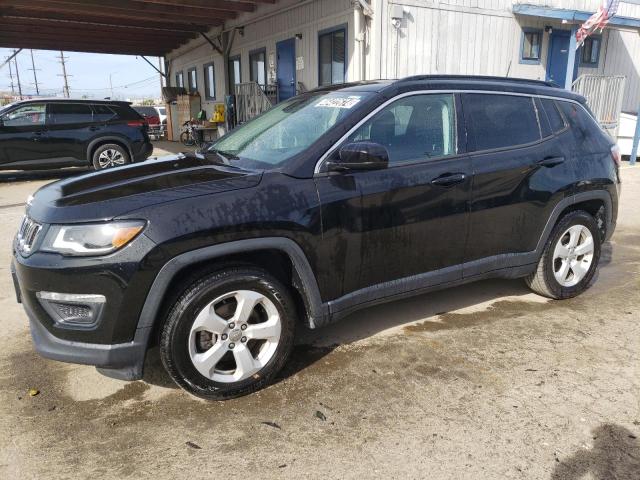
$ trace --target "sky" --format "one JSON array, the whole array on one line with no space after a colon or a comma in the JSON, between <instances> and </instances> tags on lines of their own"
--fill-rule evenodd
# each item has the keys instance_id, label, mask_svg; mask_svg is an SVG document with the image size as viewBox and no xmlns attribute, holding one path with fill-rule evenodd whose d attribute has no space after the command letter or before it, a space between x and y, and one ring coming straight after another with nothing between
<instances>
[{"instance_id":1,"label":"sky","mask_svg":"<svg viewBox=\"0 0 640 480\"><path fill-rule=\"evenodd\" d=\"M113 86L113 97L119 99L160 98L160 85L159 74L140 57L125 55L118 55L64 52L65 60L71 97L79 98L85 95L90 98L103 98L111 96L110 79ZM52 96L62 96L64 82L59 57L60 51L33 50L36 73L41 95ZM30 50L26 49L18 54L17 59L23 95L35 95L34 79L31 62ZM9 65L0 68L0 91L11 91ZM0 48L0 65L14 52L10 49ZM15 65L12 59L11 66L14 77L14 88L18 91L15 73ZM147 57L154 65L158 65L158 57Z\"/></svg>"}]
</instances>

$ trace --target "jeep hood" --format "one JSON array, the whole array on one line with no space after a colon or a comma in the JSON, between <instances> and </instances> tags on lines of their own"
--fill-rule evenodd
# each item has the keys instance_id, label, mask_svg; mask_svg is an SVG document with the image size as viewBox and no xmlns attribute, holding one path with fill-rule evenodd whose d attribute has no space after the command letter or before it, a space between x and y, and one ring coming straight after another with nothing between
<instances>
[{"instance_id":1,"label":"jeep hood","mask_svg":"<svg viewBox=\"0 0 640 480\"><path fill-rule=\"evenodd\" d=\"M261 173L213 163L202 156L193 154L179 154L103 171L86 174L52 183L43 187L37 191L27 208L28 214L35 220L42 223L70 223L109 220L131 211L149 206L180 199L208 195L219 192L252 187L260 183Z\"/></svg>"}]
</instances>

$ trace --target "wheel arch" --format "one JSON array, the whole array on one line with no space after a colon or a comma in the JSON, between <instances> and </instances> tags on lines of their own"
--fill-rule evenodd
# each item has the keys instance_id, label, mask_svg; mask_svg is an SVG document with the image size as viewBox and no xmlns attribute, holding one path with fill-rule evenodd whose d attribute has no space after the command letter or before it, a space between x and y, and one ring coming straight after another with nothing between
<instances>
[{"instance_id":1,"label":"wheel arch","mask_svg":"<svg viewBox=\"0 0 640 480\"><path fill-rule=\"evenodd\" d=\"M92 164L93 158L94 153L100 146L111 143L117 144L122 147L125 148L129 155L131 161L133 161L134 156L129 142L125 138L114 135L109 136L102 136L92 140L87 147L87 159L90 164Z\"/></svg>"},{"instance_id":2,"label":"wheel arch","mask_svg":"<svg viewBox=\"0 0 640 480\"><path fill-rule=\"evenodd\" d=\"M195 271L203 271L214 262L220 262L220 265L248 263L264 268L280 278L283 272L273 272L265 256L271 255L277 262L277 255L285 257L291 264L291 283L296 291L291 293L299 295L306 313L306 324L312 329L327 322L323 320L327 314L327 309L322 303L317 281L306 256L297 243L285 237L269 237L230 242L186 252L175 257L165 264L157 275L145 300L136 329L152 330L157 325L162 308L176 280L190 275Z\"/></svg>"},{"instance_id":3,"label":"wheel arch","mask_svg":"<svg viewBox=\"0 0 640 480\"><path fill-rule=\"evenodd\" d=\"M560 219L569 212L582 209L595 216L598 216L598 211L602 206L604 209L604 228L606 233L605 239L611 238L612 230L612 201L610 193L605 190L582 192L565 198L557 204L549 218L537 245L535 252L540 256L546 244L553 229Z\"/></svg>"}]
</instances>

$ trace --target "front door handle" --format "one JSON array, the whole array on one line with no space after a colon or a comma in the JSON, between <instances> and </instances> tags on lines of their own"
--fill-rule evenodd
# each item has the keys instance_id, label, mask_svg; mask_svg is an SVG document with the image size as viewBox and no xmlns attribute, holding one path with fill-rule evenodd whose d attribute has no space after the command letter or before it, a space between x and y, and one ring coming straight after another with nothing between
<instances>
[{"instance_id":1,"label":"front door handle","mask_svg":"<svg viewBox=\"0 0 640 480\"><path fill-rule=\"evenodd\" d=\"M462 173L446 173L438 177L437 177L431 181L431 184L441 186L447 187L455 185L460 183L464 181L466 177L466 175Z\"/></svg>"},{"instance_id":2,"label":"front door handle","mask_svg":"<svg viewBox=\"0 0 640 480\"><path fill-rule=\"evenodd\" d=\"M543 167L547 167L547 168L556 166L561 164L565 162L565 157L559 156L561 157L548 157L536 163L539 166Z\"/></svg>"},{"instance_id":3,"label":"front door handle","mask_svg":"<svg viewBox=\"0 0 640 480\"><path fill-rule=\"evenodd\" d=\"M95 131L100 130L101 127L97 126L90 126L89 129L91 131Z\"/></svg>"}]
</instances>

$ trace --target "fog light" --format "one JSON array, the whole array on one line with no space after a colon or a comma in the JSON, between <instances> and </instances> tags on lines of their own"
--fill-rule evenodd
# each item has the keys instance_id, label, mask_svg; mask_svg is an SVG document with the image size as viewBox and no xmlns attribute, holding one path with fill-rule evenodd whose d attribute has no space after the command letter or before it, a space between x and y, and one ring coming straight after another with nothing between
<instances>
[{"instance_id":1,"label":"fog light","mask_svg":"<svg viewBox=\"0 0 640 480\"><path fill-rule=\"evenodd\" d=\"M103 295L93 294L73 294L50 292L37 292L36 295L41 305L54 321L57 325L80 328L87 328L95 326L99 320L106 299Z\"/></svg>"}]
</instances>

